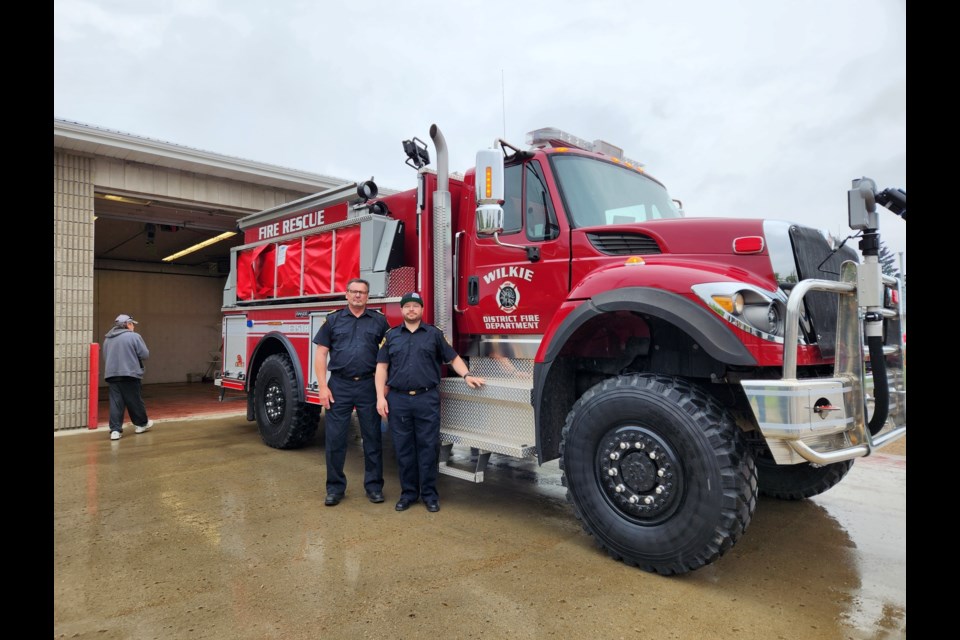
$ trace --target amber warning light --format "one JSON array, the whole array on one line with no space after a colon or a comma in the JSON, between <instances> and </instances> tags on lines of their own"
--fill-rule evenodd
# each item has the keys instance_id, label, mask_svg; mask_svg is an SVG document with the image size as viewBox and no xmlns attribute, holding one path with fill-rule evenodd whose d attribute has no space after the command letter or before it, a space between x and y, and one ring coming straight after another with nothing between
<instances>
[{"instance_id":1,"label":"amber warning light","mask_svg":"<svg viewBox=\"0 0 960 640\"><path fill-rule=\"evenodd\" d=\"M476 196L478 204L498 204L502 202L504 197L504 183L503 155L499 149L488 149L477 152L476 173L477 177L476 184Z\"/></svg>"}]
</instances>

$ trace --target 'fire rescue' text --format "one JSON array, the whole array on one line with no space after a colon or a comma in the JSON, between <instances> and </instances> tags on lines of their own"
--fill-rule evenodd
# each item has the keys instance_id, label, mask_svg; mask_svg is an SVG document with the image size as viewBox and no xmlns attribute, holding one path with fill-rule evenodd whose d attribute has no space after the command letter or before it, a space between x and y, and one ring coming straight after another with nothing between
<instances>
[{"instance_id":1,"label":"'fire rescue' text","mask_svg":"<svg viewBox=\"0 0 960 640\"><path fill-rule=\"evenodd\" d=\"M319 226L323 224L324 214L324 210L307 213L303 215L260 227L258 231L258 239L262 240Z\"/></svg>"}]
</instances>

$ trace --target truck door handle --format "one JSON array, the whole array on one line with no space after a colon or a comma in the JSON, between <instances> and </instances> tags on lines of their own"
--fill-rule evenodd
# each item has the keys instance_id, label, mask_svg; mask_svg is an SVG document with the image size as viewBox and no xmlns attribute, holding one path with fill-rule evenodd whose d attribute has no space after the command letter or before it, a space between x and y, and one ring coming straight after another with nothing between
<instances>
[{"instance_id":1,"label":"truck door handle","mask_svg":"<svg viewBox=\"0 0 960 640\"><path fill-rule=\"evenodd\" d=\"M479 304L479 280L478 276L471 276L468 278L467 293L467 301L469 305L475 305Z\"/></svg>"}]
</instances>

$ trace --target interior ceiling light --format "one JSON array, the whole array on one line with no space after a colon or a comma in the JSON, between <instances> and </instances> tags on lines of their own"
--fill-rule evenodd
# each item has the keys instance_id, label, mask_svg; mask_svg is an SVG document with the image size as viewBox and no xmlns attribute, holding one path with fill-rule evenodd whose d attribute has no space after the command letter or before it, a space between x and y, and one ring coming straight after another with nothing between
<instances>
[{"instance_id":1,"label":"interior ceiling light","mask_svg":"<svg viewBox=\"0 0 960 640\"><path fill-rule=\"evenodd\" d=\"M169 262L225 239L235 236L237 232L224 232L219 235L206 240L166 257L161 259L164 262Z\"/></svg>"},{"instance_id":2,"label":"interior ceiling light","mask_svg":"<svg viewBox=\"0 0 960 640\"><path fill-rule=\"evenodd\" d=\"M150 205L152 201L148 200L124 196L109 194L95 193L95 197L116 202L145 206Z\"/></svg>"}]
</instances>

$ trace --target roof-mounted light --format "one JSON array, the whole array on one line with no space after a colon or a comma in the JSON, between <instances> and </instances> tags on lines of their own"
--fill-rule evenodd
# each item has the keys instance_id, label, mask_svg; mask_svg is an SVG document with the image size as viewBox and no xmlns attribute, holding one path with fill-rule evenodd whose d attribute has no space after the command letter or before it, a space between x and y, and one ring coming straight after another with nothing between
<instances>
[{"instance_id":1,"label":"roof-mounted light","mask_svg":"<svg viewBox=\"0 0 960 640\"><path fill-rule=\"evenodd\" d=\"M528 132L526 136L526 142L533 148L542 148L546 147L557 148L569 147L605 155L614 160L622 163L629 167L639 170L644 166L643 163L625 157L621 148L602 140L588 141L553 127L547 127Z\"/></svg>"}]
</instances>

